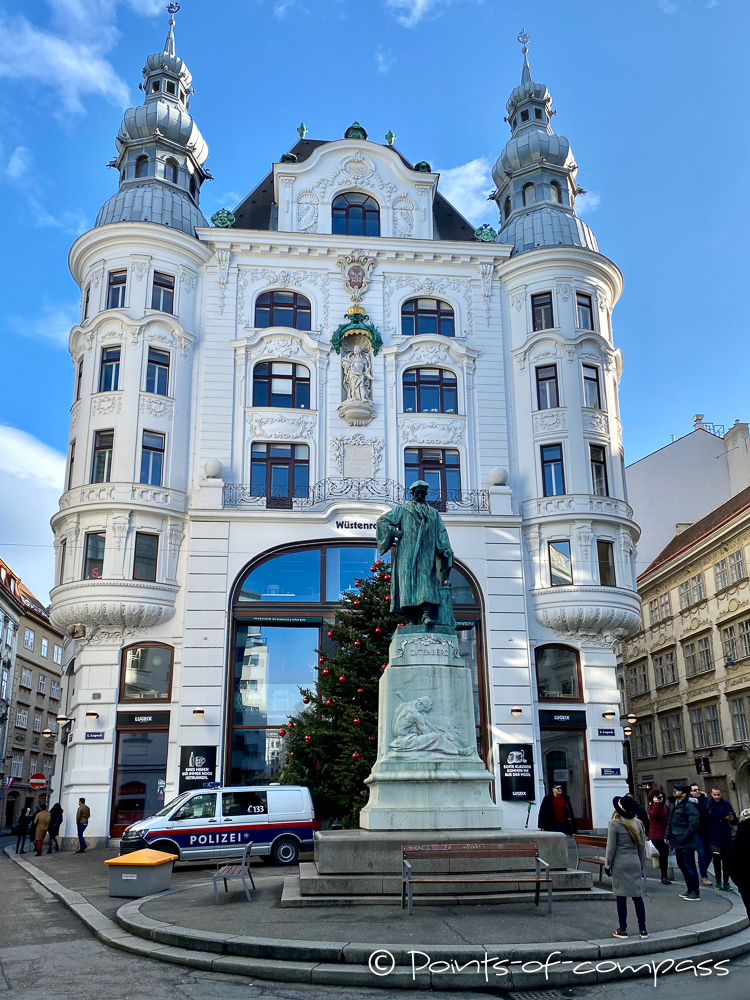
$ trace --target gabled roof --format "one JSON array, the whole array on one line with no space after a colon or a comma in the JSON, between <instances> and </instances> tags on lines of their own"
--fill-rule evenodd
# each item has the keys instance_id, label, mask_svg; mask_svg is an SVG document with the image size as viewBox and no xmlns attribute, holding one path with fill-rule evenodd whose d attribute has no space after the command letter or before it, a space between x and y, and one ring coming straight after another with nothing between
<instances>
[{"instance_id":1,"label":"gabled roof","mask_svg":"<svg viewBox=\"0 0 750 1000\"><path fill-rule=\"evenodd\" d=\"M694 523L688 528L676 535L656 557L643 573L638 576L638 581L642 580L654 571L680 554L730 521L739 514L750 508L750 487L747 487Z\"/></svg>"},{"instance_id":2,"label":"gabled roof","mask_svg":"<svg viewBox=\"0 0 750 1000\"><path fill-rule=\"evenodd\" d=\"M272 169L234 210L236 228L268 231L271 227L274 187ZM433 203L433 212L436 239L455 241L474 241L475 227L437 191ZM297 156L297 162L304 162L319 146L327 144L328 140L299 139L289 151ZM399 150L390 146L381 147L392 150L409 170L414 170L413 166Z\"/></svg>"}]
</instances>

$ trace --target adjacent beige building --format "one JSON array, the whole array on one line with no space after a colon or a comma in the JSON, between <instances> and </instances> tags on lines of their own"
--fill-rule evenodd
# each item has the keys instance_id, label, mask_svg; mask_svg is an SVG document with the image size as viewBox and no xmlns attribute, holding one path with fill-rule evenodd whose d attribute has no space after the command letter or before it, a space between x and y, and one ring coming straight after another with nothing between
<instances>
[{"instance_id":1,"label":"adjacent beige building","mask_svg":"<svg viewBox=\"0 0 750 1000\"><path fill-rule=\"evenodd\" d=\"M626 708L638 718L632 726L631 746L636 790L643 801L653 784L669 789L674 781L696 781L707 790L717 784L736 807L750 807L750 555L750 488L746 488L676 535L637 579L642 599L644 630L622 643Z\"/></svg>"}]
</instances>

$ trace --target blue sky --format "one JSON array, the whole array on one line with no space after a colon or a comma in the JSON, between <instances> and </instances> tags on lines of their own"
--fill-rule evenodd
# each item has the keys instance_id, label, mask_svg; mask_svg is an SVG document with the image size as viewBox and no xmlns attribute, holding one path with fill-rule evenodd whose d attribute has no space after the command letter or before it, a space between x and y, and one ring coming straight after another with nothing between
<instances>
[{"instance_id":1,"label":"blue sky","mask_svg":"<svg viewBox=\"0 0 750 1000\"><path fill-rule=\"evenodd\" d=\"M530 59L533 75L549 85L558 113L552 125L570 139L579 167L578 182L590 193L578 203L605 253L624 271L626 289L614 315L615 338L626 359L620 397L627 461L633 461L689 430L695 412L718 424L747 419L747 308L743 298L748 275L748 135L745 100L750 3L741 0L469 0L184 0L177 18L177 48L192 70L197 93L190 107L208 143L214 181L204 187L203 211L233 206L296 139L295 127L304 120L314 138L337 138L356 117L377 142L392 128L399 148L413 161L425 159L442 172L441 190L476 223L496 223L497 212L484 201L492 185L488 172L509 137L503 104L520 77L521 58L516 36L522 26L531 34ZM0 200L6 231L1 290L3 390L0 401L0 553L45 600L52 576L48 522L61 482L73 378L66 337L78 314L78 292L67 270L67 249L116 187L116 175L107 168L123 108L140 101L140 71L145 55L160 50L166 31L165 0L0 0Z\"/></svg>"}]
</instances>

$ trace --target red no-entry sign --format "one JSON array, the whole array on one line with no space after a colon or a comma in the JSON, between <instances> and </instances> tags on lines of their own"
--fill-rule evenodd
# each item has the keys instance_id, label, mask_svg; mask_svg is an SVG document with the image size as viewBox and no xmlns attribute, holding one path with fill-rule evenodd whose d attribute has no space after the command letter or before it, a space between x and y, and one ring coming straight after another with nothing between
<instances>
[{"instance_id":1,"label":"red no-entry sign","mask_svg":"<svg viewBox=\"0 0 750 1000\"><path fill-rule=\"evenodd\" d=\"M42 772L37 772L29 777L29 785L31 789L36 790L42 789L46 786L47 782L46 776Z\"/></svg>"}]
</instances>

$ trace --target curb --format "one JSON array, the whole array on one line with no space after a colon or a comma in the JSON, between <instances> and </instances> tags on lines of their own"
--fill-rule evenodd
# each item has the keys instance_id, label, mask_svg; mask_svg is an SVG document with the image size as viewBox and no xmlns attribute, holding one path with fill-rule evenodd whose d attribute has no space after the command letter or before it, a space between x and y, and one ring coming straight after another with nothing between
<instances>
[{"instance_id":1,"label":"curb","mask_svg":"<svg viewBox=\"0 0 750 1000\"><path fill-rule=\"evenodd\" d=\"M741 899L734 898L729 913L691 927L654 933L648 940L633 939L626 943L610 939L543 945L432 946L432 954L408 945L383 946L349 942L281 941L277 939L201 932L145 917L139 907L164 893L126 903L117 911L117 924L104 915L78 892L66 888L35 866L18 858L7 847L4 853L68 907L104 944L144 957L210 971L249 976L286 983L420 989L465 990L491 986L504 989L525 990L606 982L628 978L663 975L671 971L693 971L702 962L702 970L750 952L750 930ZM433 959L429 970L412 972L411 951ZM391 956L376 975L368 965L372 953ZM483 967L485 971L462 971L461 966ZM717 942L707 959L707 943ZM392 959L392 972L382 972Z\"/></svg>"}]
</instances>

